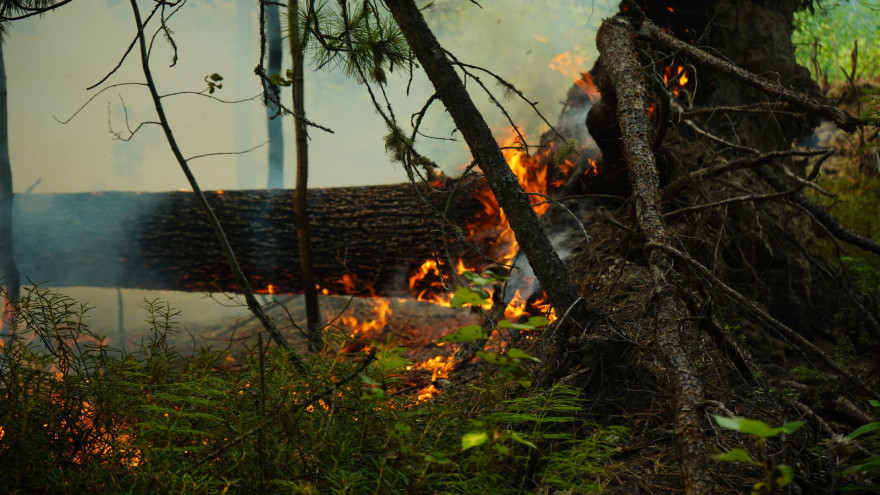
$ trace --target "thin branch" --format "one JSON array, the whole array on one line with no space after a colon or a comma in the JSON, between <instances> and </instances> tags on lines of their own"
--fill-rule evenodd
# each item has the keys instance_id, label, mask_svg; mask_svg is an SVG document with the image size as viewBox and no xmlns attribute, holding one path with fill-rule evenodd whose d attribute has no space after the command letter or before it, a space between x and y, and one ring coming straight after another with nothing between
<instances>
[{"instance_id":1,"label":"thin branch","mask_svg":"<svg viewBox=\"0 0 880 495\"><path fill-rule=\"evenodd\" d=\"M801 93L790 90L777 83L763 79L735 65L721 59L665 33L657 26L646 19L640 26L639 35L648 39L655 41L669 49L680 52L698 61L702 64L725 73L746 84L756 88L779 99L796 105L831 120L840 128L846 131L851 132L864 125L862 121L836 106L823 104Z\"/></svg>"},{"instance_id":2,"label":"thin branch","mask_svg":"<svg viewBox=\"0 0 880 495\"><path fill-rule=\"evenodd\" d=\"M860 379L837 364L834 358L825 353L800 334L774 318L761 309L754 303L724 283L701 264L686 253L678 250L666 244L650 242L651 246L662 250L683 261L696 272L710 282L726 296L741 306L754 316L781 334L801 348L809 351L820 358L832 369L872 396L877 396L877 392L873 390Z\"/></svg>"},{"instance_id":3,"label":"thin branch","mask_svg":"<svg viewBox=\"0 0 880 495\"><path fill-rule=\"evenodd\" d=\"M687 184L703 181L729 171L745 168L753 168L772 161L776 159L797 156L808 157L812 156L834 154L833 150L829 148L820 148L820 149L804 151L800 150L785 150L750 156L728 161L721 158L721 163L699 169L676 179L664 187L661 192L664 199L668 199L676 194Z\"/></svg>"},{"instance_id":4,"label":"thin branch","mask_svg":"<svg viewBox=\"0 0 880 495\"><path fill-rule=\"evenodd\" d=\"M707 204L694 205L662 214L666 218L701 210L718 207L741 202L755 202L776 199L796 193L800 188L793 189L781 192L768 194L757 194L734 197Z\"/></svg>"},{"instance_id":5,"label":"thin branch","mask_svg":"<svg viewBox=\"0 0 880 495\"><path fill-rule=\"evenodd\" d=\"M138 36L135 36L124 53L117 63L117 65L112 69L99 81L86 88L86 90L91 90L99 86L110 78L122 65L134 47L138 40ZM158 3L144 21L144 26L148 23L159 9L160 5Z\"/></svg>"},{"instance_id":6,"label":"thin branch","mask_svg":"<svg viewBox=\"0 0 880 495\"><path fill-rule=\"evenodd\" d=\"M245 150L228 152L216 152L197 155L187 158L186 157L186 161L189 162L196 159L213 156L221 156L236 155L247 154L268 144L270 142L267 141Z\"/></svg>"},{"instance_id":7,"label":"thin branch","mask_svg":"<svg viewBox=\"0 0 880 495\"><path fill-rule=\"evenodd\" d=\"M137 83L130 82L126 83L118 83L104 88L92 96L83 104L68 118L64 120L61 120L53 114L53 119L60 124L65 125L71 121L95 99L103 93L108 90L116 87L133 85L138 86L147 86L147 83Z\"/></svg>"},{"instance_id":8,"label":"thin branch","mask_svg":"<svg viewBox=\"0 0 880 495\"><path fill-rule=\"evenodd\" d=\"M135 19L138 35L142 69L156 109L170 148L188 181L198 202L207 215L235 278L246 299L247 305L278 345L286 349L290 349L290 345L277 329L256 300L252 287L239 266L231 247L219 221L208 203L188 165L177 143L172 131L150 70L146 44L137 0L130 0ZM302 368L302 363L299 357L291 352L295 363Z\"/></svg>"}]
</instances>

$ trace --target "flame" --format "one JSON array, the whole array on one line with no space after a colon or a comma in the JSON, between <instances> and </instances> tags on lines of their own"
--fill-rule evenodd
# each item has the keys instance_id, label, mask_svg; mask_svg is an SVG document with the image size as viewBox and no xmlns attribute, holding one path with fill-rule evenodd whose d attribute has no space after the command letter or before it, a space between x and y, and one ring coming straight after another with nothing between
<instances>
[{"instance_id":1,"label":"flame","mask_svg":"<svg viewBox=\"0 0 880 495\"><path fill-rule=\"evenodd\" d=\"M220 189L215 192L219 195L223 195L224 194L224 190Z\"/></svg>"},{"instance_id":2,"label":"flame","mask_svg":"<svg viewBox=\"0 0 880 495\"><path fill-rule=\"evenodd\" d=\"M551 69L564 75L573 81L575 85L584 91L588 96L591 102L595 102L600 98L600 94L595 85L591 74L585 68L589 58L577 56L568 51L566 51L555 56L549 65Z\"/></svg>"},{"instance_id":3,"label":"flame","mask_svg":"<svg viewBox=\"0 0 880 495\"><path fill-rule=\"evenodd\" d=\"M266 290L268 294L273 295L275 294L275 286L271 283L267 285L267 289Z\"/></svg>"},{"instance_id":4,"label":"flame","mask_svg":"<svg viewBox=\"0 0 880 495\"><path fill-rule=\"evenodd\" d=\"M431 382L433 382L440 378L447 378L454 367L454 355L439 355L424 361L418 362L408 368L408 370L417 369L427 370L432 372ZM433 383L417 392L417 402L423 402L432 398L441 392Z\"/></svg>"},{"instance_id":5,"label":"flame","mask_svg":"<svg viewBox=\"0 0 880 495\"><path fill-rule=\"evenodd\" d=\"M362 321L352 314L344 315L339 318L342 327L350 338L357 339L368 339L379 336L379 334L386 326L389 318L393 313L390 307L390 300L382 298L373 298L369 300L372 306L371 311L371 319Z\"/></svg>"},{"instance_id":6,"label":"flame","mask_svg":"<svg viewBox=\"0 0 880 495\"><path fill-rule=\"evenodd\" d=\"M668 65L663 68L663 79L664 83L667 87L671 87L672 91L675 96L679 95L680 88L686 86L690 81L689 75L684 65L679 64L675 66Z\"/></svg>"},{"instance_id":7,"label":"flame","mask_svg":"<svg viewBox=\"0 0 880 495\"><path fill-rule=\"evenodd\" d=\"M443 305L448 304L451 298L445 292L445 287L442 282L443 278L436 259L432 258L425 261L413 275L409 279L409 286L415 295L417 300ZM429 280L429 287L422 288L425 280Z\"/></svg>"}]
</instances>

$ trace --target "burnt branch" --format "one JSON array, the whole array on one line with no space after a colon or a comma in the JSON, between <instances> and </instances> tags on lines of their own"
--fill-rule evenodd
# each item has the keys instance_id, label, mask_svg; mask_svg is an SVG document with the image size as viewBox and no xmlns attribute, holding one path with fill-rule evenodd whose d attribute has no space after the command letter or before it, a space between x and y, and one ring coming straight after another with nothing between
<instances>
[{"instance_id":1,"label":"burnt branch","mask_svg":"<svg viewBox=\"0 0 880 495\"><path fill-rule=\"evenodd\" d=\"M681 462L680 467L686 494L712 494L713 486L706 462L708 452L700 422L699 406L704 400L702 384L682 345L682 334L691 334L696 331L691 322L681 317L685 305L678 299L671 256L656 247L666 245L670 240L660 209L659 176L649 138L648 108L645 99L647 89L631 36L632 30L629 20L619 16L603 22L597 35L597 44L600 54L599 62L616 97L616 111L623 140L623 156L628 165L634 200L637 225L648 249L648 263L653 284L652 295L649 309L653 322L658 354L667 367L667 373L673 389L674 433Z\"/></svg>"},{"instance_id":2,"label":"burnt branch","mask_svg":"<svg viewBox=\"0 0 880 495\"><path fill-rule=\"evenodd\" d=\"M640 26L639 35L669 49L683 54L694 59L707 66L727 74L743 83L756 88L772 96L824 117L834 122L837 126L846 131L851 132L866 124L838 107L821 103L801 93L785 88L778 83L763 79L729 62L723 60L665 33L652 22L646 20Z\"/></svg>"}]
</instances>

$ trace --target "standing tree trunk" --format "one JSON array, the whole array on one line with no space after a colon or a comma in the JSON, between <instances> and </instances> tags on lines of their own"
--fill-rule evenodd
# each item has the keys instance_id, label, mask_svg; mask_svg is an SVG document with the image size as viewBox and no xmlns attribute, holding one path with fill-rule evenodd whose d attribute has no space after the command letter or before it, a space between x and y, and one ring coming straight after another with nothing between
<instances>
[{"instance_id":1,"label":"standing tree trunk","mask_svg":"<svg viewBox=\"0 0 880 495\"><path fill-rule=\"evenodd\" d=\"M304 47L300 38L298 0L288 0L288 8L289 40L291 52L293 77L292 88L296 151L296 182L294 196L294 205L300 266L303 282L310 351L317 352L323 348L323 337L320 322L318 296L312 253L307 201L308 173L308 140L307 127L305 122L304 89Z\"/></svg>"},{"instance_id":2,"label":"standing tree trunk","mask_svg":"<svg viewBox=\"0 0 880 495\"><path fill-rule=\"evenodd\" d=\"M268 189L279 189L284 187L284 142L279 107L270 100L266 108L268 120L268 136L269 140L268 151ZM269 3L265 6L267 17L268 58L268 72L270 76L281 72L282 49L282 41L279 8L277 4Z\"/></svg>"},{"instance_id":3,"label":"standing tree trunk","mask_svg":"<svg viewBox=\"0 0 880 495\"><path fill-rule=\"evenodd\" d=\"M3 283L6 288L5 297L2 302L2 313L0 313L0 329L4 328L11 323L15 316L15 308L20 295L20 277L14 257L13 246L12 210L13 206L13 191L8 136L8 122L7 91L5 67L2 44L0 44L0 268Z\"/></svg>"}]
</instances>

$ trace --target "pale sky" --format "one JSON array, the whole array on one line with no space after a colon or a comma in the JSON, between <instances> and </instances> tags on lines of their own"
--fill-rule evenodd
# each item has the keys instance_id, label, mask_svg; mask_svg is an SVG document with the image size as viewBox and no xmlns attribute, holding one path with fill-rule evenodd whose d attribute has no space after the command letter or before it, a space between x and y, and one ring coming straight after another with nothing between
<instances>
[{"instance_id":1,"label":"pale sky","mask_svg":"<svg viewBox=\"0 0 880 495\"><path fill-rule=\"evenodd\" d=\"M13 23L3 48L8 80L10 148L15 193L22 193L38 181L34 193L80 192L105 190L166 191L189 187L158 126L143 127L129 143L114 140L107 127L124 130L123 98L131 127L156 117L146 88L136 86L113 88L99 95L70 123L62 126L54 118L67 119L99 90L86 90L114 67L136 32L128 0L79 0L47 15ZM579 70L588 70L596 60L595 33L603 16L608 16L617 0L480 0L482 10L467 0L437 0L427 16L442 44L464 62L486 67L521 88L554 123L572 81L549 67L554 56L569 50L580 62ZM176 67L168 68L172 55L167 43L157 38L151 65L160 93L203 90L205 75L216 72L224 75L223 88L214 95L231 101L258 95L261 84L253 73L259 55L256 0L190 0L170 23L180 58ZM310 147L310 187L349 186L405 182L402 168L387 157L382 139L388 130L373 110L364 87L335 72L306 70L306 105L309 118L336 131L333 135L313 129ZM266 141L265 110L260 101L228 106L199 96L178 96L164 99L168 116L185 156L249 149ZM246 155L203 158L190 163L202 189L263 188L266 183L266 148ZM229 318L229 313L198 294L123 290L127 328L141 328L144 315L137 307L146 298L168 300L183 313L184 322L198 317ZM404 94L407 82L402 72L393 73L386 88L401 126L408 131L409 115L420 108L433 90L422 75L416 73L409 98ZM91 313L91 328L112 329L116 326L117 299L116 290L65 288L63 292L97 307ZM418 148L439 163L450 176L470 159L464 143L422 141ZM104 85L143 81L137 50ZM540 126L538 119L523 105L507 99L511 113L537 143ZM423 132L448 137L454 128L440 105L435 104ZM500 136L506 127L502 117L472 83L468 87L492 127ZM286 144L286 187L292 187L294 156L292 144ZM139 1L144 17L153 2ZM285 123L285 136L292 136L292 125ZM482 78L492 89L500 89L486 77Z\"/></svg>"},{"instance_id":2,"label":"pale sky","mask_svg":"<svg viewBox=\"0 0 880 495\"><path fill-rule=\"evenodd\" d=\"M142 128L129 143L113 140L108 124L118 131L126 129L121 97L127 105L130 125L156 118L145 87L133 86L113 88L98 96L66 127L52 118L66 119L99 90L85 90L113 68L136 31L127 0L79 0L48 15L14 23L4 47L8 74L10 142L15 191L22 192L41 179L34 192L75 192L99 190L162 191L188 187L157 125ZM595 62L594 31L614 1L597 1L594 12L585 1L483 0L483 10L464 0L440 0L428 14L443 44L463 61L484 66L522 88L552 122L557 118L570 79L548 67L554 55L570 50L582 58L583 71ZM167 43L157 38L152 65L160 92L203 90L205 75L216 72L225 76L218 97L232 100L252 97L260 92L260 83L252 71L258 60L256 1L190 1L171 21L179 56L178 66L168 69L172 56ZM335 72L306 70L307 116L337 132L332 134L312 130L310 188L403 182L405 177L400 166L389 162L381 140L387 129L373 110L363 86ZM260 101L228 106L199 96L177 96L163 100L185 156L248 149L266 141L265 112ZM266 150L262 149L247 155L204 158L192 162L192 167L203 189L266 187ZM390 75L389 93L402 126L431 94L431 86L417 73L410 98L405 97L406 80L401 71ZM451 173L470 157L462 143L425 142L421 148ZM105 85L143 81L136 49ZM439 105L435 105L426 132L449 137L453 127ZM482 94L473 92L494 129L502 130L504 122ZM536 132L538 120L513 101L508 101L517 120ZM292 187L293 148L286 146L286 186ZM144 17L153 2L141 1ZM285 136L292 135L292 126L285 125Z\"/></svg>"}]
</instances>

